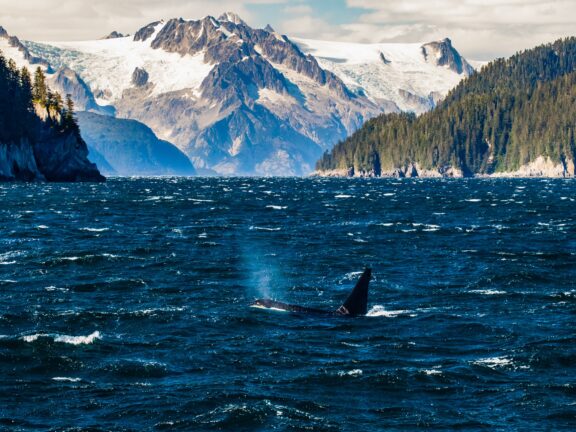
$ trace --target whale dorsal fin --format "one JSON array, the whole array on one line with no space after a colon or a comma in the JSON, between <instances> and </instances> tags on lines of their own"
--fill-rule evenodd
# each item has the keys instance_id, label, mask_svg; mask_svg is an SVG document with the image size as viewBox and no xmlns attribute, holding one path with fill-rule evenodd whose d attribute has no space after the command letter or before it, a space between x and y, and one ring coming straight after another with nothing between
<instances>
[{"instance_id":1,"label":"whale dorsal fin","mask_svg":"<svg viewBox=\"0 0 576 432\"><path fill-rule=\"evenodd\" d=\"M350 295L341 307L336 311L343 315L350 315L354 316L361 315L366 315L367 311L368 295L368 290L371 277L371 268L366 268Z\"/></svg>"}]
</instances>

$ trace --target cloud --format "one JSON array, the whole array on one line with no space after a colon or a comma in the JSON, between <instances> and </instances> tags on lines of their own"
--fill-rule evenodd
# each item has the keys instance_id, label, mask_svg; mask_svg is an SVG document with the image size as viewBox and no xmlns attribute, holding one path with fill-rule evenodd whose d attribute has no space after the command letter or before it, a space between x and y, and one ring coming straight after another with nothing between
<instances>
[{"instance_id":1,"label":"cloud","mask_svg":"<svg viewBox=\"0 0 576 432\"><path fill-rule=\"evenodd\" d=\"M0 0L0 24L13 34L28 40L50 40L93 39L103 36L113 30L132 33L148 23L156 20L177 17L198 19L206 15L218 15L227 10L236 12L252 25L263 26L268 23L280 31L291 36L361 42L423 42L450 37L456 48L469 58L483 60L509 55L515 52L576 33L576 0L217 0Z\"/></svg>"},{"instance_id":2,"label":"cloud","mask_svg":"<svg viewBox=\"0 0 576 432\"><path fill-rule=\"evenodd\" d=\"M484 59L491 59L497 56L509 55L519 50L528 48L576 33L576 1L572 0L420 0L398 1L376 0L347 0L347 6L364 10L359 19L342 27L345 33L354 40L378 42L395 41L420 42L439 38L450 37L458 49L471 58Z\"/></svg>"},{"instance_id":3,"label":"cloud","mask_svg":"<svg viewBox=\"0 0 576 432\"><path fill-rule=\"evenodd\" d=\"M29 40L72 40L93 39L107 34L114 29L123 32L133 32L150 22L160 19L179 17L195 19L208 15L219 15L226 10L235 11L249 22L254 18L251 7L261 5L285 4L289 0L218 0L99 0L26 0L20 1L0 0L0 25L4 26L10 33Z\"/></svg>"}]
</instances>

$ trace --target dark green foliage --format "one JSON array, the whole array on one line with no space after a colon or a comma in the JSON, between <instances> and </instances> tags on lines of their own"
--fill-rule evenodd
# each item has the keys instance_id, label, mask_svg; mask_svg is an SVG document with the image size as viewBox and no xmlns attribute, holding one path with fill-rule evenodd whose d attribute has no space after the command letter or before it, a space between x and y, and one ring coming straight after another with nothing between
<instances>
[{"instance_id":1,"label":"dark green foliage","mask_svg":"<svg viewBox=\"0 0 576 432\"><path fill-rule=\"evenodd\" d=\"M34 113L32 105L31 94L31 83L29 73L21 73L12 60L8 61L0 51L0 142L5 142L16 141L22 138L32 138L33 131L36 130L36 123L38 119Z\"/></svg>"},{"instance_id":2,"label":"dark green foliage","mask_svg":"<svg viewBox=\"0 0 576 432\"><path fill-rule=\"evenodd\" d=\"M41 120L36 114L34 104L46 110L46 117L45 122L48 127L61 131L72 130L77 131L78 127L73 115L70 115L73 121L65 122L62 118L64 114L68 115L68 111L64 111L62 99L59 94L50 90L46 84L46 77L39 67L34 74L34 82L32 82L31 75L27 69L18 70L15 64L12 60L7 61L0 50L0 143L18 142L22 139L27 139L31 141L35 141L40 128Z\"/></svg>"},{"instance_id":3,"label":"dark green foliage","mask_svg":"<svg viewBox=\"0 0 576 432\"><path fill-rule=\"evenodd\" d=\"M352 167L357 171L369 171L390 170L403 167L410 163L419 163L423 168L443 170L449 166L459 168L466 174L514 170L540 156L548 156L558 162L565 159L575 159L576 99L576 38L569 38L517 54L508 60L498 59L458 85L436 109L417 118L409 114L394 114L384 115L367 122L365 126L324 156L316 165L319 170L347 169Z\"/></svg>"},{"instance_id":4,"label":"dark green foliage","mask_svg":"<svg viewBox=\"0 0 576 432\"><path fill-rule=\"evenodd\" d=\"M66 94L66 107L63 113L62 122L65 128L72 130L79 134L79 125L74 113L74 105L71 94ZM60 101L61 104L61 98Z\"/></svg>"},{"instance_id":5,"label":"dark green foliage","mask_svg":"<svg viewBox=\"0 0 576 432\"><path fill-rule=\"evenodd\" d=\"M46 82L46 78L44 73L40 67L38 67L35 72L34 78L33 91L33 101L45 107L48 102L48 90Z\"/></svg>"}]
</instances>

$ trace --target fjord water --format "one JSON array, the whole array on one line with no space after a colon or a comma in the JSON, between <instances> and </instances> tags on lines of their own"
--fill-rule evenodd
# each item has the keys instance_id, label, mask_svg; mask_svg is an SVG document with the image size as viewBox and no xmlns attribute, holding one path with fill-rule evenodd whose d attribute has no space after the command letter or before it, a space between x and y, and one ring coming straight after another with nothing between
<instances>
[{"instance_id":1,"label":"fjord water","mask_svg":"<svg viewBox=\"0 0 576 432\"><path fill-rule=\"evenodd\" d=\"M102 185L0 185L0 429L5 430L326 430L410 430L420 428L479 430L560 430L576 423L576 244L575 183L561 180L455 180L229 179L113 179ZM374 269L368 318L312 317L261 311L248 306L256 297L268 297L312 307L335 309L342 303L365 264Z\"/></svg>"}]
</instances>

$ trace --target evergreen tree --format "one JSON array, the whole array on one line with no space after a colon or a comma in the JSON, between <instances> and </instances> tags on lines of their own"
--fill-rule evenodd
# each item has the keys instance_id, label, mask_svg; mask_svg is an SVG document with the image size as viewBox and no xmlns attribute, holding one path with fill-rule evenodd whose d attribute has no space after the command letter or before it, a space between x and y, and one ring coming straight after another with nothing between
<instances>
[{"instance_id":1,"label":"evergreen tree","mask_svg":"<svg viewBox=\"0 0 576 432\"><path fill-rule=\"evenodd\" d=\"M34 102L39 104L44 107L46 107L48 102L48 90L46 82L46 77L44 73L40 67L38 67L35 72L34 78L33 91L33 98Z\"/></svg>"},{"instance_id":2,"label":"evergreen tree","mask_svg":"<svg viewBox=\"0 0 576 432\"><path fill-rule=\"evenodd\" d=\"M74 113L74 103L71 95L67 93L66 98L66 106L63 117L63 122L64 128L73 130L79 132L79 125Z\"/></svg>"},{"instance_id":3,"label":"evergreen tree","mask_svg":"<svg viewBox=\"0 0 576 432\"><path fill-rule=\"evenodd\" d=\"M418 117L407 114L393 114L383 115L368 122L350 138L338 144L317 163L318 170L348 169L353 167L355 171L391 171L415 162L425 169L442 170L450 166L461 169L465 174L515 170L540 156L549 157L557 163L568 158L575 161L574 131L576 127L576 38L570 38L520 53L507 60L497 60L458 85L437 108Z\"/></svg>"},{"instance_id":4,"label":"evergreen tree","mask_svg":"<svg viewBox=\"0 0 576 432\"><path fill-rule=\"evenodd\" d=\"M72 131L77 134L81 133L74 115L74 105L70 95L68 95L65 110L62 98L57 92L51 91L46 84L46 77L42 69L38 68L35 72L33 83L30 74L27 68L18 69L13 61L6 59L0 50L0 145L27 138L31 141L35 140L41 127L41 121L34 109L34 102L48 109L49 117L45 122L45 126L62 131Z\"/></svg>"}]
</instances>

